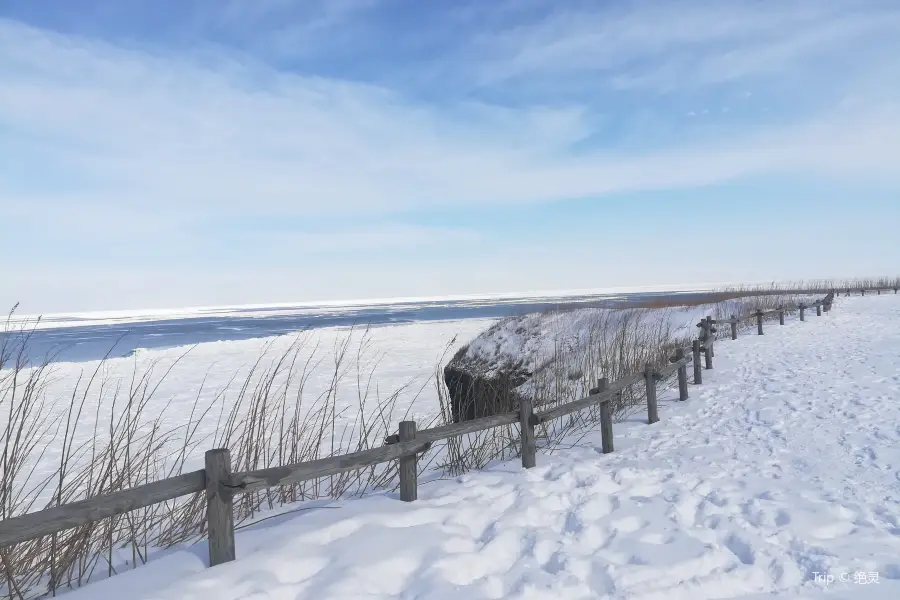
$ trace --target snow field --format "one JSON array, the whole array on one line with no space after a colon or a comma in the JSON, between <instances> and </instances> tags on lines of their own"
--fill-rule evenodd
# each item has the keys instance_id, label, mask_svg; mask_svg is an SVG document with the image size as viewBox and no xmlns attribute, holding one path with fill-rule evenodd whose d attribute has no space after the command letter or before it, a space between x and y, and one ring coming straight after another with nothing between
<instances>
[{"instance_id":1,"label":"snow field","mask_svg":"<svg viewBox=\"0 0 900 600\"><path fill-rule=\"evenodd\" d=\"M362 499L297 506L305 510L266 521L237 533L238 561L207 570L203 543L162 556L143 567L71 593L73 598L190 599L369 599L620 598L624 599L787 598L896 599L900 591L900 300L883 296L839 300L831 314L784 326L768 325L765 336L745 335L719 345L714 370L705 373L705 385L691 388L691 399L680 404L671 390L660 395L660 422L649 427L641 414L615 426L616 453L602 456L597 432L551 454L539 453L538 467L524 472L515 460L447 481L435 480L421 485L418 502L406 504L387 494ZM855 583L861 572L868 584Z\"/></svg>"},{"instance_id":2,"label":"snow field","mask_svg":"<svg viewBox=\"0 0 900 600\"><path fill-rule=\"evenodd\" d=\"M408 410L413 417L425 421L439 412L433 378L436 365L448 344L458 336L450 352L494 322L490 318L459 321L432 322L373 327L366 333L364 328L329 328L272 338L206 343L190 347L142 350L132 357L116 357L101 361L59 363L51 366L44 395L55 414L64 414L73 395L78 402L84 394L87 398L74 436L76 447L94 438L106 440L111 414L124 411L130 384L150 371L149 388L156 388L145 411L147 421L161 416L163 425L170 428L186 424L196 403L195 419L208 405L215 407L199 422L194 439L213 439L222 409L229 412L257 359L264 357L252 379L251 391L268 366L276 362L300 339L293 379L288 386L288 398L295 398L303 383L303 410L311 410L319 397L335 383L335 361L343 341L350 340L334 393L338 432L356 420L361 397L372 374L368 404L376 411L376 395L383 400L400 390L394 405L395 422ZM45 443L48 447L31 479L35 481L45 478L58 467L61 448L61 434L50 432ZM212 441L194 450L184 470L202 468L203 452ZM0 412L0 425L6 425L7 414ZM300 375L310 361L305 383ZM97 375L89 388L88 382L96 371ZM275 384L286 380L285 376L278 376ZM93 429L99 418L99 432Z\"/></svg>"}]
</instances>

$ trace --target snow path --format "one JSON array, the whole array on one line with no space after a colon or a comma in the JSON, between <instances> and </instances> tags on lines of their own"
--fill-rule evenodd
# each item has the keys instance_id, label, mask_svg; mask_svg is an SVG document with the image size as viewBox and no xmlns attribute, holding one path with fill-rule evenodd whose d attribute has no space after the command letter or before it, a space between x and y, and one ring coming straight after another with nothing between
<instances>
[{"instance_id":1,"label":"snow path","mask_svg":"<svg viewBox=\"0 0 900 600\"><path fill-rule=\"evenodd\" d=\"M642 422L643 414L615 426L616 453L599 454L599 434L590 434L573 447L538 456L538 467L525 472L514 461L452 480L422 484L418 501L407 505L388 495L341 502L268 521L238 533L238 561L212 569L204 569L205 544L169 554L137 570L71 593L73 598L187 599L358 599L618 598L639 599L772 598L900 599L900 297L840 298L832 313L783 326L767 323L764 337L749 334L717 345L716 365L686 403L677 403L671 390L661 395L660 422L651 427ZM841 573L878 573L878 584L840 583ZM831 584L816 580L816 573L835 578Z\"/></svg>"}]
</instances>

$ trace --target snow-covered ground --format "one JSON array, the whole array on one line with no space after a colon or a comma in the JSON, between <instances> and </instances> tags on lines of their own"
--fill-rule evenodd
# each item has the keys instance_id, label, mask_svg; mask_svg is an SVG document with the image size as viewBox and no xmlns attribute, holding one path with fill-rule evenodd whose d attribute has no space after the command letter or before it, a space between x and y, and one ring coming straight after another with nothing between
<instances>
[{"instance_id":1,"label":"snow-covered ground","mask_svg":"<svg viewBox=\"0 0 900 600\"><path fill-rule=\"evenodd\" d=\"M718 303L692 306L677 306L661 309L639 309L616 311L599 308L590 308L525 314L504 319L484 331L467 345L466 357L480 361L496 369L506 365L523 362L540 364L549 357L557 355L561 345L578 354L582 354L605 333L614 333L623 321L640 322L644 328L664 332L662 336L668 338L695 337L698 331L696 324L707 316L723 317L752 314L757 298L730 300ZM825 294L785 297L785 304L804 302L810 304L822 298Z\"/></svg>"},{"instance_id":2,"label":"snow-covered ground","mask_svg":"<svg viewBox=\"0 0 900 600\"><path fill-rule=\"evenodd\" d=\"M840 299L834 311L822 317L767 326L766 336L746 335L720 344L714 369L686 403L673 402L671 392L661 395L661 421L651 427L638 418L615 426L616 453L600 455L598 435L590 435L551 455L539 454L537 467L527 472L511 461L454 479L422 484L417 502L406 504L389 495L322 504L239 531L237 561L211 569L205 568L205 544L174 552L138 569L71 593L71 599L289 599L626 598L630 599L783 598L899 599L900 593L900 301L894 296Z\"/></svg>"}]
</instances>

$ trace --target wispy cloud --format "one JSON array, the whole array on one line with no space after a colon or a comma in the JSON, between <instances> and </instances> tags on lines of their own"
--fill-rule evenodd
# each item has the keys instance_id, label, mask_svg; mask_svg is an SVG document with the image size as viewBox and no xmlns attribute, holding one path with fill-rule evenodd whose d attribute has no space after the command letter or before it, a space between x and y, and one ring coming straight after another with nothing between
<instances>
[{"instance_id":1,"label":"wispy cloud","mask_svg":"<svg viewBox=\"0 0 900 600\"><path fill-rule=\"evenodd\" d=\"M645 87L668 90L686 86L694 87L740 81L763 76L780 76L799 77L809 84L816 84L828 91L849 89L848 82L834 80L831 68L844 72L854 80L861 74L848 68L848 63L863 66L864 76L877 72L882 74L887 67L895 78L898 71L887 64L883 43L900 27L900 10L864 12L811 19L793 27L791 23L783 24L781 29L746 38L719 51L706 50L701 53L679 52L656 64L614 77L613 85L623 87ZM844 49L851 47L853 51L849 58ZM873 69L873 62L878 64L879 69Z\"/></svg>"},{"instance_id":2,"label":"wispy cloud","mask_svg":"<svg viewBox=\"0 0 900 600\"><path fill-rule=\"evenodd\" d=\"M368 29L360 26L363 18L378 6L378 0L229 0L223 4L218 2L206 4L200 13L207 17L205 24L210 33L222 35L229 42L236 42L252 52L259 52L270 58L282 60L312 59L348 46Z\"/></svg>"},{"instance_id":3,"label":"wispy cloud","mask_svg":"<svg viewBox=\"0 0 900 600\"><path fill-rule=\"evenodd\" d=\"M478 241L480 237L475 231L459 228L443 228L389 223L385 224L374 223L367 226L341 226L324 231L269 230L263 231L241 231L224 236L226 243L233 243L238 248L252 248L255 256L282 257L284 262L295 262L298 254L309 257L333 254L357 254L365 252L374 255L388 250L418 251L435 247L464 245Z\"/></svg>"},{"instance_id":4,"label":"wispy cloud","mask_svg":"<svg viewBox=\"0 0 900 600\"><path fill-rule=\"evenodd\" d=\"M422 104L392 89L371 85L301 76L223 57L214 65L162 54L153 55L5 24L0 31L7 51L0 61L0 72L5 82L0 111L15 136L30 140L50 168L77 172L95 199L82 209L103 211L108 204L175 211L187 215L208 210L309 214L381 213L465 204L537 202L640 189L704 184L746 174L772 170L885 174L884 153L895 151L897 120L889 98L872 98L864 112L831 109L785 127L745 129L736 139L672 145L630 157L602 145L576 153L571 145L592 134L591 106L576 104L569 107L500 107L474 101L447 107Z\"/></svg>"}]
</instances>

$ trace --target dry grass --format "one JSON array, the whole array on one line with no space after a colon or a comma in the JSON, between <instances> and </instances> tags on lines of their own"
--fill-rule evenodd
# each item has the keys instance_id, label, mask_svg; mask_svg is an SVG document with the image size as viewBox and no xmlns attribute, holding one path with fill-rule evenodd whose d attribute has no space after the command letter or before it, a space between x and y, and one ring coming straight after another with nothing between
<instances>
[{"instance_id":1,"label":"dry grass","mask_svg":"<svg viewBox=\"0 0 900 600\"><path fill-rule=\"evenodd\" d=\"M533 375L520 391L531 396L536 410L545 410L583 398L602 376L612 382L641 371L647 363L663 366L676 347L687 342L672 331L670 310L639 309L609 310L592 309L593 317L587 326L586 343L567 338L564 334L555 334L549 354L532 356L526 369ZM468 470L482 468L492 461L510 458L519 454L519 433L517 425L496 428L447 441L447 451L437 465L451 474L459 474ZM536 433L544 451L551 451L574 430L589 428L599 421L599 408L594 408L542 425ZM624 389L612 404L617 419L625 418L646 401L643 383ZM438 391L444 423L453 422L451 404L446 390L441 386Z\"/></svg>"},{"instance_id":2,"label":"dry grass","mask_svg":"<svg viewBox=\"0 0 900 600\"><path fill-rule=\"evenodd\" d=\"M850 280L839 282L835 285L835 289L838 293L857 292L864 290L870 291L873 290L892 290L896 293L900 288L900 277L881 277L879 278L874 278Z\"/></svg>"},{"instance_id":3,"label":"dry grass","mask_svg":"<svg viewBox=\"0 0 900 600\"><path fill-rule=\"evenodd\" d=\"M820 294L826 294L832 291L839 293L844 293L848 290L855 292L862 290L889 290L900 289L900 276L891 277L890 276L869 278L804 280L800 281L773 283L766 286L733 286L714 291L722 293L729 293L746 295L781 294L787 291L795 295L799 293Z\"/></svg>"}]
</instances>

